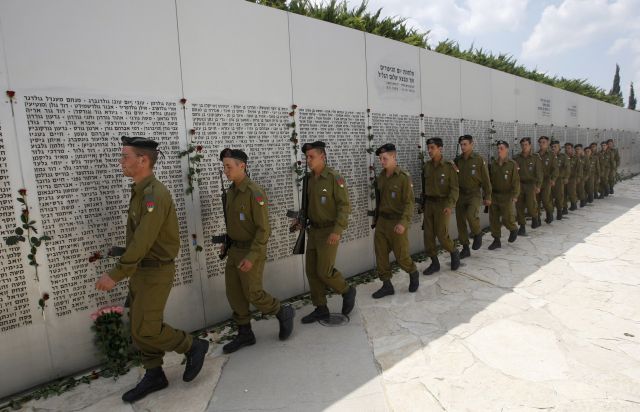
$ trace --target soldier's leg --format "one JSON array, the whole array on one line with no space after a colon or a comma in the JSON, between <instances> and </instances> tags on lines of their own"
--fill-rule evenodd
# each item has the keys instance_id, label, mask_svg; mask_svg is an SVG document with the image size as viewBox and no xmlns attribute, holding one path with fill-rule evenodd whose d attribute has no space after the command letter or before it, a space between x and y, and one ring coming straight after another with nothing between
<instances>
[{"instance_id":1,"label":"soldier's leg","mask_svg":"<svg viewBox=\"0 0 640 412\"><path fill-rule=\"evenodd\" d=\"M502 223L510 232L519 228L516 224L514 212L514 205L512 199L508 199L500 203L500 209L501 213Z\"/></svg>"},{"instance_id":2,"label":"soldier's leg","mask_svg":"<svg viewBox=\"0 0 640 412\"><path fill-rule=\"evenodd\" d=\"M254 261L251 269L247 272L239 272L239 277L241 281L243 294L250 303L258 310L262 313L268 315L274 315L278 313L280 309L280 302L263 289L263 271L265 262L265 258ZM244 250L243 254L247 252Z\"/></svg>"},{"instance_id":3,"label":"soldier's leg","mask_svg":"<svg viewBox=\"0 0 640 412\"><path fill-rule=\"evenodd\" d=\"M434 212L436 208L436 203L432 202L426 202L424 210L423 231L423 238L424 242L425 252L428 257L434 257L437 255L436 250L434 220L435 217Z\"/></svg>"},{"instance_id":4,"label":"soldier's leg","mask_svg":"<svg viewBox=\"0 0 640 412\"><path fill-rule=\"evenodd\" d=\"M616 170L611 170L609 177L609 186L610 194L613 190L613 188L615 184L616 172Z\"/></svg>"},{"instance_id":5,"label":"soldier's leg","mask_svg":"<svg viewBox=\"0 0 640 412\"><path fill-rule=\"evenodd\" d=\"M550 182L546 182L543 186L543 197L542 195L543 205L545 210L548 215L552 214L553 212L552 190L553 188Z\"/></svg>"},{"instance_id":6,"label":"soldier's leg","mask_svg":"<svg viewBox=\"0 0 640 412\"><path fill-rule=\"evenodd\" d=\"M142 362L145 369L151 369L162 365L164 353L170 351L174 351L178 353L185 353L191 348L192 336L182 330L178 330L163 322L164 310L172 285L175 269L172 264L161 268L150 268L140 269L130 280L131 302L130 300L131 333L134 344L139 348L142 354Z\"/></svg>"},{"instance_id":7,"label":"soldier's leg","mask_svg":"<svg viewBox=\"0 0 640 412\"><path fill-rule=\"evenodd\" d=\"M521 191L518 197L516 204L516 208L517 218L518 224L522 226L526 224L525 214L526 202L527 197L526 192L529 185L525 184L521 184Z\"/></svg>"},{"instance_id":8,"label":"soldier's leg","mask_svg":"<svg viewBox=\"0 0 640 412\"><path fill-rule=\"evenodd\" d=\"M317 254L317 265L316 263L318 277L323 284L329 287L339 294L345 294L350 288L344 279L343 275L334 266L339 244L331 245L327 244L326 241L332 229L324 229L319 232L319 236L316 240L318 242L316 246Z\"/></svg>"},{"instance_id":9,"label":"soldier's leg","mask_svg":"<svg viewBox=\"0 0 640 412\"><path fill-rule=\"evenodd\" d=\"M561 211L564 206L564 183L560 182L560 178L556 183L553 188L553 202L555 206L559 213L558 214L561 218Z\"/></svg>"},{"instance_id":10,"label":"soldier's leg","mask_svg":"<svg viewBox=\"0 0 640 412\"><path fill-rule=\"evenodd\" d=\"M374 234L374 247L376 258L376 268L379 279L383 281L390 280L392 277L392 273L389 258L390 246L386 234L388 227L386 219L378 219Z\"/></svg>"},{"instance_id":11,"label":"soldier's leg","mask_svg":"<svg viewBox=\"0 0 640 412\"><path fill-rule=\"evenodd\" d=\"M410 255L408 235L409 230L406 228L405 232L400 235L394 233L390 236L392 236L392 246L393 252L397 262L401 269L405 271L410 274L416 271L417 269L415 262L412 259Z\"/></svg>"},{"instance_id":12,"label":"soldier's leg","mask_svg":"<svg viewBox=\"0 0 640 412\"><path fill-rule=\"evenodd\" d=\"M307 246L305 256L305 270L309 285L312 302L313 306L326 306L327 302L324 284L320 279L318 275L318 264L317 241L316 237L317 229L311 229L307 235Z\"/></svg>"},{"instance_id":13,"label":"soldier's leg","mask_svg":"<svg viewBox=\"0 0 640 412\"><path fill-rule=\"evenodd\" d=\"M466 211L466 219L469 223L469 227L472 235L475 236L479 235L481 232L480 221L479 216L481 205L482 200L480 196L475 196L470 199Z\"/></svg>"},{"instance_id":14,"label":"soldier's leg","mask_svg":"<svg viewBox=\"0 0 640 412\"><path fill-rule=\"evenodd\" d=\"M467 226L468 214L467 212L470 207L469 199L462 196L458 199L455 209L457 226L458 230L458 239L462 245L469 245L469 238Z\"/></svg>"},{"instance_id":15,"label":"soldier's leg","mask_svg":"<svg viewBox=\"0 0 640 412\"><path fill-rule=\"evenodd\" d=\"M490 226L491 234L493 238L501 238L501 224L500 220L501 214L501 209L499 204L495 198L494 198L492 203L489 209L489 214Z\"/></svg>"},{"instance_id":16,"label":"soldier's leg","mask_svg":"<svg viewBox=\"0 0 640 412\"><path fill-rule=\"evenodd\" d=\"M444 249L449 252L454 252L455 248L454 244L450 237L448 233L448 226L450 218L450 215L448 216L443 213L445 206L444 202L438 202L436 205L434 224L435 232L440 243L443 248Z\"/></svg>"},{"instance_id":17,"label":"soldier's leg","mask_svg":"<svg viewBox=\"0 0 640 412\"><path fill-rule=\"evenodd\" d=\"M235 252L233 247L228 253L225 266L225 283L226 295L230 306L233 312L232 316L235 322L239 325L244 325L249 324L251 320L250 313L249 302L246 295L243 290L240 270L238 268L239 262L238 258L239 256L237 252Z\"/></svg>"},{"instance_id":18,"label":"soldier's leg","mask_svg":"<svg viewBox=\"0 0 640 412\"><path fill-rule=\"evenodd\" d=\"M534 185L527 185L527 188L525 192L525 199L527 208L529 213L533 218L538 219L539 215L539 209L538 202L536 198L535 187Z\"/></svg>"}]
</instances>

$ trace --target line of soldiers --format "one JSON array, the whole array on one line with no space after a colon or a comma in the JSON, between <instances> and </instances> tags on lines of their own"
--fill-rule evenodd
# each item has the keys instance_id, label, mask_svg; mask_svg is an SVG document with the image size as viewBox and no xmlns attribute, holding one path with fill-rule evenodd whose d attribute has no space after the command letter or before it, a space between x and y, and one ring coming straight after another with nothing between
<instances>
[{"instance_id":1,"label":"line of soldiers","mask_svg":"<svg viewBox=\"0 0 640 412\"><path fill-rule=\"evenodd\" d=\"M456 271L462 258L470 257L468 226L473 240L472 249L477 251L483 245L478 213L482 203L489 208L492 235L494 240L489 249L499 249L502 224L509 230L509 243L525 233L525 207L533 218L533 228L540 225L538 205L541 200L547 210L547 223L550 223L551 193L559 210L558 219L566 210L567 201L571 202L570 210L575 210L578 198L582 205L612 193L619 156L610 139L597 154L593 143L583 154L579 144L575 155L570 144L565 145L567 155L559 154L559 142L552 142L552 151L548 151L548 137L540 137L541 153L532 154L530 137L521 139L522 152L511 161L508 157L508 142L498 141L497 156L489 169L484 159L473 151L473 136L465 135L458 140L463 153L453 161L444 160L442 138L433 138L426 141L430 160L423 165L423 195L419 202L423 211L424 247L432 262L422 274L430 275L440 270L436 249L436 238L451 255L451 268ZM210 343L164 323L164 311L175 274L175 262L180 246L178 221L174 202L169 191L154 175L153 168L160 153L157 142L144 138L123 136L120 162L123 174L133 180L126 229L126 248L113 269L98 279L96 289L110 292L120 280L129 279L130 325L132 340L141 352L145 375L137 385L122 396L124 402L134 402L153 392L166 388L169 383L162 369L165 351L185 353L186 362L183 381L193 381L201 369ZM248 157L243 150L226 148L220 154L225 176L231 181L224 206L228 240L221 248L221 257L226 255L225 276L226 294L239 332L222 349L228 354L257 342L251 328L250 304L266 315L275 315L279 323L279 338L284 341L292 334L295 311L290 305L283 304L264 290L262 279L270 230L267 194L247 174ZM306 207L305 222L297 221L292 226L308 230L305 265L314 310L300 319L305 324L330 319L326 293L329 288L342 296L341 314L348 316L355 306L356 288L349 285L335 265L337 250L351 210L346 182L342 175L327 165L326 143L318 141L301 146L310 172L305 173ZM398 166L395 145L388 143L375 150L383 169L376 178L377 204L373 225L377 272L384 285L372 295L376 299L394 294L389 256L392 250L399 266L409 274L409 293L419 288L419 274L409 252L408 230L414 211L414 195L410 174ZM448 234L449 219L455 208L462 249L459 253ZM516 206L519 230L514 220L513 202Z\"/></svg>"}]
</instances>

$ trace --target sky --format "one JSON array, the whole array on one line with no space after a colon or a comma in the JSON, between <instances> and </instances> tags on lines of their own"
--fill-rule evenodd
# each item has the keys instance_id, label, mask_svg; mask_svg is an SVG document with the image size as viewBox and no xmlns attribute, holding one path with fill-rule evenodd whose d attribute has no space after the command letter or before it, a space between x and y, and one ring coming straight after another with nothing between
<instances>
[{"instance_id":1,"label":"sky","mask_svg":"<svg viewBox=\"0 0 640 412\"><path fill-rule=\"evenodd\" d=\"M640 0L373 0L369 0L369 10L383 9L382 15L407 18L408 25L423 31L430 30L428 43L433 46L442 40L449 39L457 41L464 50L473 45L486 51L509 54L530 69L537 69L550 75L575 79L586 79L591 84L609 91L612 87L616 62L620 65L621 86L625 108L628 104L630 81L634 82L636 98L640 95ZM360 4L361 0L347 0L348 4L355 7Z\"/></svg>"}]
</instances>

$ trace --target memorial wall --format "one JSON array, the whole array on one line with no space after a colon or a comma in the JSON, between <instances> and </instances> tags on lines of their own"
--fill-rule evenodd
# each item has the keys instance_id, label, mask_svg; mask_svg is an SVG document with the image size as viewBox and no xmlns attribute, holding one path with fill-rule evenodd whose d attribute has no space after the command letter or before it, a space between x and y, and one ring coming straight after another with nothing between
<instances>
[{"instance_id":1,"label":"memorial wall","mask_svg":"<svg viewBox=\"0 0 640 412\"><path fill-rule=\"evenodd\" d=\"M94 366L98 360L92 342L90 313L103 306L124 304L126 281L109 293L96 292L95 282L115 261L106 254L111 246L123 244L131 181L123 176L119 166L121 134L158 139L162 153L155 172L172 193L179 219L181 246L174 285L166 311L167 320L178 327L194 331L230 317L224 289L223 263L210 237L224 233L221 192L220 151L227 146L246 150L250 175L267 193L271 231L264 277L265 288L282 299L308 291L303 256L290 255L297 235L289 233L288 211L300 208L300 185L296 171L305 168L299 145L314 140L326 141L329 165L341 173L347 182L352 210L335 265L348 276L374 268L370 211L373 207L371 181L382 168L372 151L386 141L397 145L400 165L411 174L416 197L422 192L420 177L426 138L443 137L446 158L454 158L459 134L473 134L478 152L487 159L496 153L492 141L506 139L516 154L520 137L550 135L562 142L587 143L613 138L620 149L623 173L640 172L640 114L453 58L380 37L242 1L156 0L96 2L32 0L0 3L0 265L4 268L0 275L0 368L15 372L0 374L0 398L40 383ZM23 217L32 222L38 236L47 236L34 253L25 242L7 246L3 239L14 234ZM416 211L410 231L411 251L422 251L421 217Z\"/></svg>"}]
</instances>

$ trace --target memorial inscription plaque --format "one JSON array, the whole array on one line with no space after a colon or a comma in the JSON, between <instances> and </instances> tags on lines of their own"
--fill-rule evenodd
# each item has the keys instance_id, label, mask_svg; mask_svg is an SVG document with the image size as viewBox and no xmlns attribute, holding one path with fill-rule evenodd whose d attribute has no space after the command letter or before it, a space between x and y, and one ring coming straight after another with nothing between
<instances>
[{"instance_id":1,"label":"memorial inscription plaque","mask_svg":"<svg viewBox=\"0 0 640 412\"><path fill-rule=\"evenodd\" d=\"M25 108L43 231L53 239L46 243L52 302L57 317L109 304L121 304L124 300L126 288L124 282L107 295L94 290L95 281L101 273L112 266L113 260L105 259L90 264L88 259L94 252L101 252L103 257L111 245L124 245L126 213L130 196L130 179L123 177L119 164L121 134L146 137L159 141L164 158L160 157L155 169L157 178L164 183L173 195L180 225L181 250L176 260L177 271L173 286L189 285L193 281L186 213L182 167L179 152L177 103L157 100L32 95L24 96Z\"/></svg>"},{"instance_id":2,"label":"memorial inscription plaque","mask_svg":"<svg viewBox=\"0 0 640 412\"><path fill-rule=\"evenodd\" d=\"M456 152L457 141L460 135L460 119L425 117L424 123L425 131L425 141L431 138L441 138L443 141L443 152L445 159L452 160L455 158ZM430 159L425 146L425 161Z\"/></svg>"}]
</instances>

